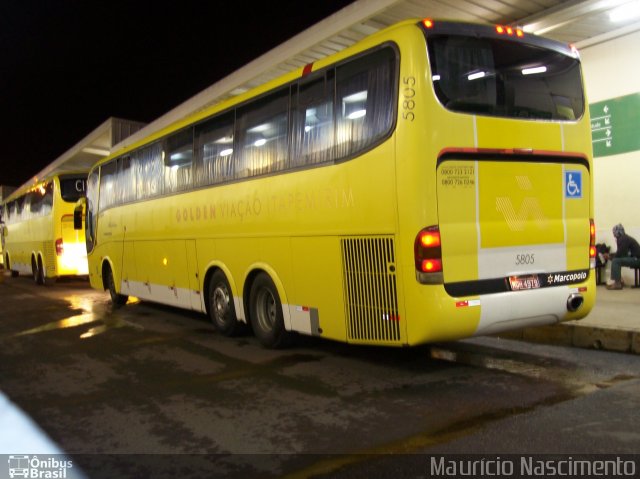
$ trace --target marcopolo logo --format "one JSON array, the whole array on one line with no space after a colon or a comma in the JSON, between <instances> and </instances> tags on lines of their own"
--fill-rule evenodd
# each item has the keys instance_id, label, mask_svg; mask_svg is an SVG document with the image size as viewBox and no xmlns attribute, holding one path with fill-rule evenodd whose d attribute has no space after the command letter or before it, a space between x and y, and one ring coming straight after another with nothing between
<instances>
[{"instance_id":1,"label":"marcopolo logo","mask_svg":"<svg viewBox=\"0 0 640 479\"><path fill-rule=\"evenodd\" d=\"M574 283L583 281L587 279L588 275L587 271L577 271L579 272L561 273L553 273L548 275L547 280L547 284L552 285L560 285Z\"/></svg>"},{"instance_id":2,"label":"marcopolo logo","mask_svg":"<svg viewBox=\"0 0 640 479\"><path fill-rule=\"evenodd\" d=\"M54 457L49 457L45 458L36 456L22 455L8 455L9 478L14 478L18 477L29 478L56 479L63 479L69 477L68 470L73 468L73 461L66 459L61 459Z\"/></svg>"}]
</instances>

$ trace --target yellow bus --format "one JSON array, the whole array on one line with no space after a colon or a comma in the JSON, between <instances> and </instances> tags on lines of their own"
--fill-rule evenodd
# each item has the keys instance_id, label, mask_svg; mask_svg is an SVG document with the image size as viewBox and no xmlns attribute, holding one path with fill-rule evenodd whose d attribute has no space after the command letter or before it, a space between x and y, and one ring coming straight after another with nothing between
<instances>
[{"instance_id":1,"label":"yellow bus","mask_svg":"<svg viewBox=\"0 0 640 479\"><path fill-rule=\"evenodd\" d=\"M16 190L3 202L3 213L2 238L5 268L15 277L21 273L32 275L36 283L42 285L61 276L86 276L88 272L84 231L81 225L79 231L74 228L74 209L78 200L85 195L86 183L86 173L70 173L55 175Z\"/></svg>"},{"instance_id":2,"label":"yellow bus","mask_svg":"<svg viewBox=\"0 0 640 479\"><path fill-rule=\"evenodd\" d=\"M109 290L114 303L122 304L130 296L207 313L221 334L234 335L249 325L264 347L281 347L297 333L352 343L401 346L461 338L580 318L588 313L595 300L592 165L589 121L578 53L571 47L502 26L475 25L414 19L398 23L341 52L199 112L106 157L88 173L86 230L90 281L94 288Z\"/></svg>"}]
</instances>

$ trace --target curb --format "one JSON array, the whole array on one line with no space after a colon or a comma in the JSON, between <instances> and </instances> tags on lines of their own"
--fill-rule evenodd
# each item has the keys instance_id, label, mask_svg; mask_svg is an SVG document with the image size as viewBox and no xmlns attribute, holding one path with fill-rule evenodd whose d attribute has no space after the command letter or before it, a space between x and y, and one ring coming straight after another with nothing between
<instances>
[{"instance_id":1,"label":"curb","mask_svg":"<svg viewBox=\"0 0 640 479\"><path fill-rule=\"evenodd\" d=\"M545 326L498 334L497 337L512 339L529 342L601 350L634 354L640 354L640 332L633 330L622 330L567 323Z\"/></svg>"}]
</instances>

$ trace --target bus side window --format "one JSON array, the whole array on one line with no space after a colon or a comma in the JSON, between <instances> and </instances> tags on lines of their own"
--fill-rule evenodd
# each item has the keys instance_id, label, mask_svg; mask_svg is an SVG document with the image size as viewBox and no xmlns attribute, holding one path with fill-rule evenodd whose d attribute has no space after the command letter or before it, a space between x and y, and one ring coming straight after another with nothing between
<instances>
[{"instance_id":1,"label":"bus side window","mask_svg":"<svg viewBox=\"0 0 640 479\"><path fill-rule=\"evenodd\" d=\"M53 190L54 186L53 182L49 182L45 184L45 189L41 204L41 215L45 215L49 214L52 210L53 206Z\"/></svg>"},{"instance_id":2,"label":"bus side window","mask_svg":"<svg viewBox=\"0 0 640 479\"><path fill-rule=\"evenodd\" d=\"M89 175L87 179L86 188L87 193L86 198L86 211L85 230L86 246L87 252L91 252L95 246L96 224L96 220L97 210L96 212L98 189L98 169L94 169Z\"/></svg>"},{"instance_id":3,"label":"bus side window","mask_svg":"<svg viewBox=\"0 0 640 479\"><path fill-rule=\"evenodd\" d=\"M116 185L117 187L117 179L116 175L117 169L117 162L114 160L101 166L99 198L99 210L102 211L116 204L117 200Z\"/></svg>"},{"instance_id":4,"label":"bus side window","mask_svg":"<svg viewBox=\"0 0 640 479\"><path fill-rule=\"evenodd\" d=\"M239 148L236 169L236 178L243 178L276 172L288 168L288 122L289 100L289 88L287 87L276 92L264 98L252 103L238 111L238 144Z\"/></svg>"},{"instance_id":5,"label":"bus side window","mask_svg":"<svg viewBox=\"0 0 640 479\"><path fill-rule=\"evenodd\" d=\"M49 182L44 184L27 194L29 205L29 217L44 216L51 212L53 204L53 182Z\"/></svg>"},{"instance_id":6,"label":"bus side window","mask_svg":"<svg viewBox=\"0 0 640 479\"><path fill-rule=\"evenodd\" d=\"M159 196L163 193L164 179L164 163L162 157L162 144L158 142L141 149L132 154L133 167L137 185L136 190L138 200L148 198Z\"/></svg>"},{"instance_id":7,"label":"bus side window","mask_svg":"<svg viewBox=\"0 0 640 479\"><path fill-rule=\"evenodd\" d=\"M233 179L234 175L234 116L232 112L215 118L196 126L194 138L195 152L195 185L200 186L220 183Z\"/></svg>"},{"instance_id":8,"label":"bus side window","mask_svg":"<svg viewBox=\"0 0 640 479\"><path fill-rule=\"evenodd\" d=\"M164 179L165 193L180 191L190 188L192 183L193 143L193 128L188 129L172 135L165 140L163 153L164 161Z\"/></svg>"},{"instance_id":9,"label":"bus side window","mask_svg":"<svg viewBox=\"0 0 640 479\"><path fill-rule=\"evenodd\" d=\"M26 196L20 196L22 197L16 199L15 206L16 217L18 221L21 221L25 219L26 211L25 205L26 201Z\"/></svg>"},{"instance_id":10,"label":"bus side window","mask_svg":"<svg viewBox=\"0 0 640 479\"><path fill-rule=\"evenodd\" d=\"M117 204L125 204L135 200L136 198L136 181L135 172L132 166L131 158L128 155L117 159Z\"/></svg>"},{"instance_id":11,"label":"bus side window","mask_svg":"<svg viewBox=\"0 0 640 479\"><path fill-rule=\"evenodd\" d=\"M291 167L304 166L334 160L333 149L335 142L334 111L333 107L334 95L334 69L323 73L321 77L302 82L298 85L297 93L294 97L295 108L293 112L293 153L291 163Z\"/></svg>"},{"instance_id":12,"label":"bus side window","mask_svg":"<svg viewBox=\"0 0 640 479\"><path fill-rule=\"evenodd\" d=\"M392 48L385 48L340 66L336 69L337 106L336 104L338 157L348 157L365 148L385 135L392 127L395 108L394 103L395 54Z\"/></svg>"},{"instance_id":13,"label":"bus side window","mask_svg":"<svg viewBox=\"0 0 640 479\"><path fill-rule=\"evenodd\" d=\"M38 190L35 191L29 192L26 196L26 202L23 214L28 216L30 218L40 216L40 212L42 203L43 194ZM28 203L28 209L26 206Z\"/></svg>"}]
</instances>

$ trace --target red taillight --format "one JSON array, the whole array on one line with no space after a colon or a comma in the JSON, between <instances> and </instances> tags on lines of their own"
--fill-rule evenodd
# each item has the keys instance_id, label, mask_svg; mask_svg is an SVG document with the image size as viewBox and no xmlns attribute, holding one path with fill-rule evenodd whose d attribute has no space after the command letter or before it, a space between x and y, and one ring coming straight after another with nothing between
<instances>
[{"instance_id":1,"label":"red taillight","mask_svg":"<svg viewBox=\"0 0 640 479\"><path fill-rule=\"evenodd\" d=\"M440 240L440 235L439 231L423 231L419 235L421 245L426 248L437 247L441 245Z\"/></svg>"},{"instance_id":2,"label":"red taillight","mask_svg":"<svg viewBox=\"0 0 640 479\"><path fill-rule=\"evenodd\" d=\"M55 242L55 246L56 254L57 256L61 256L64 252L63 240L62 238L58 238Z\"/></svg>"},{"instance_id":3,"label":"red taillight","mask_svg":"<svg viewBox=\"0 0 640 479\"><path fill-rule=\"evenodd\" d=\"M596 234L595 223L593 219L590 219L590 246L589 250L590 258L592 259L596 257L597 251L595 246L596 238Z\"/></svg>"},{"instance_id":4,"label":"red taillight","mask_svg":"<svg viewBox=\"0 0 640 479\"><path fill-rule=\"evenodd\" d=\"M433 273L442 272L443 268L442 263L441 238L438 226L430 226L420 231L416 238L414 246L414 254L416 269L421 273Z\"/></svg>"},{"instance_id":5,"label":"red taillight","mask_svg":"<svg viewBox=\"0 0 640 479\"><path fill-rule=\"evenodd\" d=\"M519 38L523 38L524 36L524 32L522 29L518 28L514 28L510 26L496 25L495 29L497 33L501 35L505 34L511 36L515 35Z\"/></svg>"},{"instance_id":6,"label":"red taillight","mask_svg":"<svg viewBox=\"0 0 640 479\"><path fill-rule=\"evenodd\" d=\"M580 56L579 53L579 52L576 46L572 44L569 44L569 48L570 48L573 55L577 58Z\"/></svg>"},{"instance_id":7,"label":"red taillight","mask_svg":"<svg viewBox=\"0 0 640 479\"><path fill-rule=\"evenodd\" d=\"M442 261L439 259L427 259L422 261L421 267L421 271L424 272L437 272L442 271Z\"/></svg>"}]
</instances>

